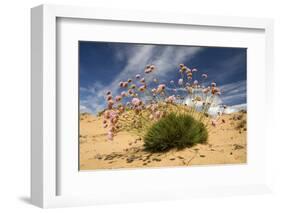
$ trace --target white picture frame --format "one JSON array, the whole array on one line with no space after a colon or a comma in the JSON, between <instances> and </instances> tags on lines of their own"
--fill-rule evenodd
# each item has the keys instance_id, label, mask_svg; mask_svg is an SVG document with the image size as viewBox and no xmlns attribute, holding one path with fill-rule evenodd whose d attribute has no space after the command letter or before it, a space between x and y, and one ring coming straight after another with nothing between
<instances>
[{"instance_id":1,"label":"white picture frame","mask_svg":"<svg viewBox=\"0 0 281 213\"><path fill-rule=\"evenodd\" d=\"M131 194L120 196L117 192L113 192L112 196L84 195L58 195L58 184L60 184L58 175L61 168L58 165L57 134L57 88L60 83L57 79L57 38L57 21L59 18L70 19L81 19L107 21L132 22L137 23L150 23L171 26L193 26L234 29L254 29L264 31L265 53L265 67L262 74L266 74L265 82L266 86L266 104L273 104L274 101L269 93L273 86L268 76L273 76L273 21L269 19L243 18L237 17L222 17L198 15L157 13L142 11L128 11L67 6L42 5L31 9L31 39L32 43L31 50L32 61L31 66L32 77L31 130L31 197L32 203L43 208L54 207L97 204L102 203L109 203L150 200L157 200L174 199L190 197L222 195L246 194L271 192L271 182L270 161L264 159L266 169L262 170L265 176L259 183L252 184L246 183L239 183L231 185L219 186L201 187L195 184L194 188L184 188L170 187L166 190L157 190L146 198L139 194L135 196ZM266 147L270 150L271 133L270 114L274 112L268 112L266 117L268 125L265 133L262 133L266 141ZM153 170L153 174L164 175L162 169ZM164 194L169 190L173 192L174 196ZM174 170L174 172L182 173L182 170ZM122 177L126 178L125 170ZM267 152L266 158L271 157Z\"/></svg>"}]
</instances>

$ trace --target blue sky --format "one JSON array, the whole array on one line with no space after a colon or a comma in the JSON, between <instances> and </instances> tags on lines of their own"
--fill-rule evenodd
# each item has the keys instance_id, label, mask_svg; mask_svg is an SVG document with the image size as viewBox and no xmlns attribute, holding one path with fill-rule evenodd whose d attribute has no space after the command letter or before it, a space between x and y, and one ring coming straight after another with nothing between
<instances>
[{"instance_id":1,"label":"blue sky","mask_svg":"<svg viewBox=\"0 0 281 213\"><path fill-rule=\"evenodd\" d=\"M106 91L111 90L116 95L120 93L118 83L129 78L133 79L136 74L140 74L144 76L144 67L148 64L156 64L157 70L151 78L161 79L161 83L167 83L171 80L175 81L179 78L178 67L181 62L190 68L197 68L198 72L196 77L200 78L201 74L208 73L208 82L215 81L222 91L221 100L224 104L235 107L246 107L246 48L204 47L185 46L165 45L137 44L102 42L93 42L79 41L79 66L80 100L80 111L95 113L104 109L106 103L104 99L104 95Z\"/></svg>"}]
</instances>

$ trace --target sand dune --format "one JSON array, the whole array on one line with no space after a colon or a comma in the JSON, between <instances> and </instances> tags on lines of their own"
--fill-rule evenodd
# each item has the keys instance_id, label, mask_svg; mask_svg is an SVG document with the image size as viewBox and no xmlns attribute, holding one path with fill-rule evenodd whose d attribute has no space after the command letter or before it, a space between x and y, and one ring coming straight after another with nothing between
<instances>
[{"instance_id":1,"label":"sand dune","mask_svg":"<svg viewBox=\"0 0 281 213\"><path fill-rule=\"evenodd\" d=\"M129 132L119 132L113 141L108 141L106 130L102 126L102 117L98 117L88 114L81 114L80 119L80 170L108 169L126 168L147 167L161 167L184 166L200 165L223 164L237 164L246 163L247 149L246 137L247 131L245 123L247 112L240 112L231 114L223 115L219 121L217 127L209 126L209 136L208 143L197 145L191 148L187 148L183 150L174 150L164 153L157 153L153 154L143 151L143 142L141 138Z\"/></svg>"}]
</instances>

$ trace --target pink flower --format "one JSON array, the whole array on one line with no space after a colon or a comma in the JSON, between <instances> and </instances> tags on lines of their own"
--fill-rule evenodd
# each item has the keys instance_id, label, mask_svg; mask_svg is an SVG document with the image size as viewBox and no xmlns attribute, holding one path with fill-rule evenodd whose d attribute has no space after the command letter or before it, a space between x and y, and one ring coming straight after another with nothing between
<instances>
[{"instance_id":1,"label":"pink flower","mask_svg":"<svg viewBox=\"0 0 281 213\"><path fill-rule=\"evenodd\" d=\"M135 79L139 79L140 77L140 75L138 73L135 77L137 78Z\"/></svg>"},{"instance_id":2,"label":"pink flower","mask_svg":"<svg viewBox=\"0 0 281 213\"><path fill-rule=\"evenodd\" d=\"M178 83L179 85L183 85L183 79L181 77L178 81Z\"/></svg>"},{"instance_id":3,"label":"pink flower","mask_svg":"<svg viewBox=\"0 0 281 213\"><path fill-rule=\"evenodd\" d=\"M128 92L130 95L134 93L135 92L131 89L129 89Z\"/></svg>"},{"instance_id":4,"label":"pink flower","mask_svg":"<svg viewBox=\"0 0 281 213\"><path fill-rule=\"evenodd\" d=\"M174 103L176 101L176 97L173 95L171 96L170 96L164 100L168 103Z\"/></svg>"},{"instance_id":5,"label":"pink flower","mask_svg":"<svg viewBox=\"0 0 281 213\"><path fill-rule=\"evenodd\" d=\"M128 86L128 82L123 82L123 87L127 88L126 87Z\"/></svg>"},{"instance_id":6,"label":"pink flower","mask_svg":"<svg viewBox=\"0 0 281 213\"><path fill-rule=\"evenodd\" d=\"M106 110L104 113L104 117L105 119L109 119L110 117L110 111Z\"/></svg>"},{"instance_id":7,"label":"pink flower","mask_svg":"<svg viewBox=\"0 0 281 213\"><path fill-rule=\"evenodd\" d=\"M116 102L118 102L122 100L122 96L116 96L115 98Z\"/></svg>"},{"instance_id":8,"label":"pink flower","mask_svg":"<svg viewBox=\"0 0 281 213\"><path fill-rule=\"evenodd\" d=\"M216 83L214 82L212 82L211 85L212 87L216 87Z\"/></svg>"},{"instance_id":9,"label":"pink flower","mask_svg":"<svg viewBox=\"0 0 281 213\"><path fill-rule=\"evenodd\" d=\"M112 99L112 95L108 95L106 98L107 102L108 101Z\"/></svg>"},{"instance_id":10,"label":"pink flower","mask_svg":"<svg viewBox=\"0 0 281 213\"><path fill-rule=\"evenodd\" d=\"M114 105L114 101L112 100L110 100L106 103L108 103L108 108L111 109L112 109L113 105Z\"/></svg>"},{"instance_id":11,"label":"pink flower","mask_svg":"<svg viewBox=\"0 0 281 213\"><path fill-rule=\"evenodd\" d=\"M153 71L149 68L147 68L147 70L146 68L144 72L147 74L152 72Z\"/></svg>"},{"instance_id":12,"label":"pink flower","mask_svg":"<svg viewBox=\"0 0 281 213\"><path fill-rule=\"evenodd\" d=\"M121 91L121 96L124 97L126 96L126 92L124 90L122 93Z\"/></svg>"},{"instance_id":13,"label":"pink flower","mask_svg":"<svg viewBox=\"0 0 281 213\"><path fill-rule=\"evenodd\" d=\"M119 87L123 87L124 82L119 82Z\"/></svg>"},{"instance_id":14,"label":"pink flower","mask_svg":"<svg viewBox=\"0 0 281 213\"><path fill-rule=\"evenodd\" d=\"M142 92L144 92L146 90L146 86L144 85L140 87L139 86L139 91Z\"/></svg>"},{"instance_id":15,"label":"pink flower","mask_svg":"<svg viewBox=\"0 0 281 213\"><path fill-rule=\"evenodd\" d=\"M158 93L160 93L164 91L165 89L165 84L161 84L159 85L158 86L158 87L156 91Z\"/></svg>"},{"instance_id":16,"label":"pink flower","mask_svg":"<svg viewBox=\"0 0 281 213\"><path fill-rule=\"evenodd\" d=\"M103 128L107 128L109 126L107 124L103 124Z\"/></svg>"},{"instance_id":17,"label":"pink flower","mask_svg":"<svg viewBox=\"0 0 281 213\"><path fill-rule=\"evenodd\" d=\"M145 83L145 79L143 77L140 81L141 83Z\"/></svg>"},{"instance_id":18,"label":"pink flower","mask_svg":"<svg viewBox=\"0 0 281 213\"><path fill-rule=\"evenodd\" d=\"M139 106L141 104L141 100L137 98L133 98L132 101L132 105L135 106Z\"/></svg>"}]
</instances>

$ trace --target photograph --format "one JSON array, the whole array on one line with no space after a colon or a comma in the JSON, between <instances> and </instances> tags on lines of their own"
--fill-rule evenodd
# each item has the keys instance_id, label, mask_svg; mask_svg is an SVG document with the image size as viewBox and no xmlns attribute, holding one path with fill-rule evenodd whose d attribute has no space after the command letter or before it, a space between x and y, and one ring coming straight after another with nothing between
<instances>
[{"instance_id":1,"label":"photograph","mask_svg":"<svg viewBox=\"0 0 281 213\"><path fill-rule=\"evenodd\" d=\"M79 124L78 134L79 158L79 171L119 169L134 169L143 168L205 166L247 164L247 48L199 46L166 44L152 44L91 41L78 41L78 53L79 99L77 116Z\"/></svg>"}]
</instances>

